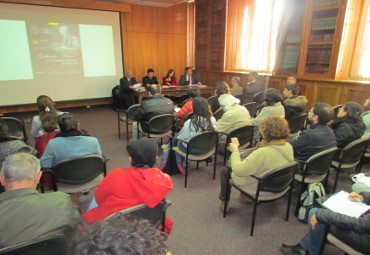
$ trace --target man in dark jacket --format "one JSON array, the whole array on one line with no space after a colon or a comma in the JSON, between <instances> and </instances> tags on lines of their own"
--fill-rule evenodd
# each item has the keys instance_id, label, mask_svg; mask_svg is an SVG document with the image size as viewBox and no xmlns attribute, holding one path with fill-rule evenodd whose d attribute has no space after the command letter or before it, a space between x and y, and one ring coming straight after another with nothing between
<instances>
[{"instance_id":1,"label":"man in dark jacket","mask_svg":"<svg viewBox=\"0 0 370 255\"><path fill-rule=\"evenodd\" d=\"M255 94L263 90L263 89L258 79L259 77L258 73L256 72L250 72L248 75L248 82L246 86L244 87L243 92L243 103L245 104L251 102L253 102L253 97L254 99Z\"/></svg>"},{"instance_id":2,"label":"man in dark jacket","mask_svg":"<svg viewBox=\"0 0 370 255\"><path fill-rule=\"evenodd\" d=\"M122 77L120 80L120 85L119 90L120 96L123 102L122 102L125 109L128 109L133 103L131 99L134 92L133 89L133 85L134 85L138 83L135 78L132 74L132 71L128 70L125 73L125 77Z\"/></svg>"},{"instance_id":3,"label":"man in dark jacket","mask_svg":"<svg viewBox=\"0 0 370 255\"><path fill-rule=\"evenodd\" d=\"M144 101L142 103L136 110L133 115L134 120L139 121L148 121L155 116L162 114L173 114L174 110L174 106L172 101L170 99L166 98L162 95L160 95L160 86L153 84L148 87L148 91L150 96ZM133 138L135 139L137 136L136 132L137 128L137 122L135 122L133 126Z\"/></svg>"},{"instance_id":4,"label":"man in dark jacket","mask_svg":"<svg viewBox=\"0 0 370 255\"><path fill-rule=\"evenodd\" d=\"M370 248L370 213L368 212L358 218L352 217L331 211L331 210L320 208L314 208L310 210L309 217L309 231L302 239L299 244L291 246L283 244L282 247L282 252L287 255L304 254L308 251L310 255L318 255L323 241L325 237L325 225L330 226L330 231L334 236L354 249L364 254L369 254ZM362 201L369 205L370 203L370 192L362 192L359 194L353 192L349 194L349 199L353 201Z\"/></svg>"},{"instance_id":5,"label":"man in dark jacket","mask_svg":"<svg viewBox=\"0 0 370 255\"><path fill-rule=\"evenodd\" d=\"M142 78L142 86L148 89L148 87L152 84L159 84L159 83L156 76L154 76L154 70L152 69L148 69L147 71L147 75Z\"/></svg>"},{"instance_id":6,"label":"man in dark jacket","mask_svg":"<svg viewBox=\"0 0 370 255\"><path fill-rule=\"evenodd\" d=\"M308 114L308 119L311 125L311 128L302 132L299 136L294 137L290 143L293 147L296 160L306 160L313 155L317 153L336 146L336 138L333 131L327 124L333 117L333 110L331 106L325 103L317 102Z\"/></svg>"},{"instance_id":7,"label":"man in dark jacket","mask_svg":"<svg viewBox=\"0 0 370 255\"><path fill-rule=\"evenodd\" d=\"M285 119L289 121L300 114L304 112L307 102L308 102L305 96L298 96L299 89L299 85L297 84L286 84L284 89L283 92L285 99L283 103L285 110Z\"/></svg>"}]
</instances>

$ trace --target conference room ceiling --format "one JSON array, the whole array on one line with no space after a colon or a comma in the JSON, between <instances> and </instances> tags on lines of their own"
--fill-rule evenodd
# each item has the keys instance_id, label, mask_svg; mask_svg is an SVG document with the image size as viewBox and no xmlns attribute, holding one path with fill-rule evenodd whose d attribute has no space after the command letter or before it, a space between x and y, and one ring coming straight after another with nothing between
<instances>
[{"instance_id":1,"label":"conference room ceiling","mask_svg":"<svg viewBox=\"0 0 370 255\"><path fill-rule=\"evenodd\" d=\"M184 0L99 0L102 1L113 2L120 3L124 3L142 5L152 6L161 7L169 7L180 3L187 2L192 2L194 1Z\"/></svg>"}]
</instances>

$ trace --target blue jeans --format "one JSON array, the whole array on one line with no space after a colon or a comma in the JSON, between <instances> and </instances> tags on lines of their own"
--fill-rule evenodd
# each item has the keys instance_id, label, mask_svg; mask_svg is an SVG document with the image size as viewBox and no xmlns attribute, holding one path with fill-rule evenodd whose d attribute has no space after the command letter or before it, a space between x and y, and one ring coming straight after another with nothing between
<instances>
[{"instance_id":1,"label":"blue jeans","mask_svg":"<svg viewBox=\"0 0 370 255\"><path fill-rule=\"evenodd\" d=\"M308 251L310 255L318 255L320 251L321 245L324 240L325 236L325 225L323 224L318 223L313 231L311 224L310 223L311 216L315 214L318 208L312 208L309 213L308 222L308 231L301 241L300 242L301 247Z\"/></svg>"},{"instance_id":2,"label":"blue jeans","mask_svg":"<svg viewBox=\"0 0 370 255\"><path fill-rule=\"evenodd\" d=\"M172 142L172 147L176 147L177 146L182 152L186 153L187 148L184 146L182 142L179 142L175 137ZM167 162L170 150L168 149L166 149L165 151L164 149L161 160L161 165L165 165ZM176 159L176 163L178 164L182 164L185 158L175 152ZM168 147L170 147L170 144L168 144Z\"/></svg>"}]
</instances>

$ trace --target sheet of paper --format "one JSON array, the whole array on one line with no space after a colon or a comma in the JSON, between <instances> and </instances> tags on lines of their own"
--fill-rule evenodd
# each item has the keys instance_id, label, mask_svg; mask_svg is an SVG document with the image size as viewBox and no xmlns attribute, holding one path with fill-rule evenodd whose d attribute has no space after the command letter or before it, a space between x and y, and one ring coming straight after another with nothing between
<instances>
[{"instance_id":1,"label":"sheet of paper","mask_svg":"<svg viewBox=\"0 0 370 255\"><path fill-rule=\"evenodd\" d=\"M336 194L330 197L327 201L323 203L324 207L325 207L335 212L336 212L353 217L359 218L363 213L370 209L370 206L367 205L361 202L357 202L351 201L348 197L349 193L344 191L341 191Z\"/></svg>"},{"instance_id":2,"label":"sheet of paper","mask_svg":"<svg viewBox=\"0 0 370 255\"><path fill-rule=\"evenodd\" d=\"M352 180L355 182L362 183L367 185L370 186L370 177L366 176L365 175L364 173L360 173L352 177Z\"/></svg>"}]
</instances>

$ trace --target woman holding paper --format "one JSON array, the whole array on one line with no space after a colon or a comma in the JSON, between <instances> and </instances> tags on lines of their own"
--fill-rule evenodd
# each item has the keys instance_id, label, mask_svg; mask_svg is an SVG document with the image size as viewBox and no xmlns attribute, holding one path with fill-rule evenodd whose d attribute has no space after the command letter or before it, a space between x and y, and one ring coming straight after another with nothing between
<instances>
[{"instance_id":1,"label":"woman holding paper","mask_svg":"<svg viewBox=\"0 0 370 255\"><path fill-rule=\"evenodd\" d=\"M365 254L369 254L370 248L370 212L368 211L363 215L357 218L334 212L330 210L321 208L314 208L310 210L309 219L309 230L308 232L297 245L293 245L291 246L283 244L281 249L284 254L292 255L297 254L304 254L308 251L309 255L318 255L323 241L325 237L325 225L330 226L330 233L354 249ZM356 202L364 202L368 205L370 205L370 192L357 193L353 192L348 195L349 199Z\"/></svg>"}]
</instances>

